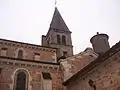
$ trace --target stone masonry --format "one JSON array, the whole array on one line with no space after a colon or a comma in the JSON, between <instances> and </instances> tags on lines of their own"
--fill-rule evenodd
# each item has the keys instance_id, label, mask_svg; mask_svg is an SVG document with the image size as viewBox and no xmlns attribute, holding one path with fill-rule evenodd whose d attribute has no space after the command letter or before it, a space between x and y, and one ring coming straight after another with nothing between
<instances>
[{"instance_id":1,"label":"stone masonry","mask_svg":"<svg viewBox=\"0 0 120 90\"><path fill-rule=\"evenodd\" d=\"M62 68L61 66L64 76L64 81L65 81L75 74L80 70L84 68L86 66L91 62L96 59L98 55L91 49L93 48L87 48L86 50L82 52L71 57L69 57L65 59L61 59L61 61L60 61Z\"/></svg>"},{"instance_id":2,"label":"stone masonry","mask_svg":"<svg viewBox=\"0 0 120 90\"><path fill-rule=\"evenodd\" d=\"M62 75L59 73L61 73L60 69L59 64L56 64L52 63L54 64L50 63L52 64L43 63L27 62L25 61L13 60L5 58L0 58L0 66L1 70L0 77L0 90L16 90L14 89L15 85L14 87L15 83L15 73L19 70L25 70L28 74L28 90L42 90L41 87L42 89L41 77L42 79L41 73L44 72L49 72L51 74L52 80L52 90L61 90L62 88L62 79L60 75Z\"/></svg>"},{"instance_id":3,"label":"stone masonry","mask_svg":"<svg viewBox=\"0 0 120 90\"><path fill-rule=\"evenodd\" d=\"M113 56L108 58L106 61L99 65L95 68L88 72L87 72L83 75L76 79L72 82L67 85L67 90L120 90L120 51L114 55ZM91 80L93 81L93 85L97 86L96 87L96 89L90 86L89 81Z\"/></svg>"}]
</instances>

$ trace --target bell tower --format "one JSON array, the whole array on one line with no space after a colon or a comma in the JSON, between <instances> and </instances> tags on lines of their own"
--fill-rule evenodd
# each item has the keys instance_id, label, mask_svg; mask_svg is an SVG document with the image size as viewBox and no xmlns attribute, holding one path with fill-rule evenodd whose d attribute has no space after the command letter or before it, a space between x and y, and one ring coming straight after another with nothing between
<instances>
[{"instance_id":1,"label":"bell tower","mask_svg":"<svg viewBox=\"0 0 120 90\"><path fill-rule=\"evenodd\" d=\"M73 49L71 37L71 33L72 33L68 28L63 19L56 6L55 9L53 17L48 31L46 35L42 35L42 46L52 47L53 48L57 48L57 57L58 59L63 58L65 58L73 55Z\"/></svg>"}]
</instances>

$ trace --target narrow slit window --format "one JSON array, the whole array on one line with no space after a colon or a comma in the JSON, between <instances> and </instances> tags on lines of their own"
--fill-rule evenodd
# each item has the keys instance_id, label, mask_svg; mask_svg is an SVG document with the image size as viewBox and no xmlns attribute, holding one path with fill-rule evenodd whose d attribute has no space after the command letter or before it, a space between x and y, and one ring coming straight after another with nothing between
<instances>
[{"instance_id":1,"label":"narrow slit window","mask_svg":"<svg viewBox=\"0 0 120 90\"><path fill-rule=\"evenodd\" d=\"M57 35L57 44L60 44L60 35Z\"/></svg>"},{"instance_id":2,"label":"narrow slit window","mask_svg":"<svg viewBox=\"0 0 120 90\"><path fill-rule=\"evenodd\" d=\"M0 75L2 72L2 68L0 68Z\"/></svg>"},{"instance_id":3,"label":"narrow slit window","mask_svg":"<svg viewBox=\"0 0 120 90\"><path fill-rule=\"evenodd\" d=\"M18 52L18 57L19 59L23 59L23 52L24 51L20 50Z\"/></svg>"},{"instance_id":4,"label":"narrow slit window","mask_svg":"<svg viewBox=\"0 0 120 90\"><path fill-rule=\"evenodd\" d=\"M62 44L66 45L66 38L63 34L62 39Z\"/></svg>"},{"instance_id":5,"label":"narrow slit window","mask_svg":"<svg viewBox=\"0 0 120 90\"><path fill-rule=\"evenodd\" d=\"M67 57L67 51L63 51L63 56L66 57Z\"/></svg>"}]
</instances>

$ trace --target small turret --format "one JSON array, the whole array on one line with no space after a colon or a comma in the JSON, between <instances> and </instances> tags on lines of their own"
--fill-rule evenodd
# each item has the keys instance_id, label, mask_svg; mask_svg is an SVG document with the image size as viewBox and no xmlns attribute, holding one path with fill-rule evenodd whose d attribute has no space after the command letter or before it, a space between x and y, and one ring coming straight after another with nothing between
<instances>
[{"instance_id":1,"label":"small turret","mask_svg":"<svg viewBox=\"0 0 120 90\"><path fill-rule=\"evenodd\" d=\"M90 40L91 44L92 42L93 49L97 54L101 54L105 52L109 49L110 49L109 42L108 43L109 36L106 34L99 34L99 33L98 31L96 36L95 34Z\"/></svg>"}]
</instances>

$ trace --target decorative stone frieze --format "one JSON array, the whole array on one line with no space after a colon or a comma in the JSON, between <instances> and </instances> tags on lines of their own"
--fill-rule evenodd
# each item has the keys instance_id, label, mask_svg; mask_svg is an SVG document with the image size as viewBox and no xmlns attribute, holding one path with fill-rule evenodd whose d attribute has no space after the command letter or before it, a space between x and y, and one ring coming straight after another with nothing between
<instances>
[{"instance_id":1,"label":"decorative stone frieze","mask_svg":"<svg viewBox=\"0 0 120 90\"><path fill-rule=\"evenodd\" d=\"M14 66L18 67L16 66L21 67L28 67L37 68L41 68L46 70L50 70L59 71L60 70L59 67L60 69L59 65L54 65L48 64L38 63L28 62L15 60L13 61L14 60L4 59L0 59L0 65L4 65L11 66L11 65Z\"/></svg>"},{"instance_id":2,"label":"decorative stone frieze","mask_svg":"<svg viewBox=\"0 0 120 90\"><path fill-rule=\"evenodd\" d=\"M5 45L12 46L16 47L15 46L18 48L27 48L41 51L52 52L56 52L56 49L44 47L43 46L30 44L19 42L14 41L10 41L0 40L0 44Z\"/></svg>"}]
</instances>

